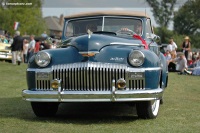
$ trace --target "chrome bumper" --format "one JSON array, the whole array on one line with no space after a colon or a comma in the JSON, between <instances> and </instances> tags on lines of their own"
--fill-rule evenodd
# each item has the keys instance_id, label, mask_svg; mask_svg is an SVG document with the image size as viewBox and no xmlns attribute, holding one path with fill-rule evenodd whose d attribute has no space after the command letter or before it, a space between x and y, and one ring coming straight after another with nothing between
<instances>
[{"instance_id":1,"label":"chrome bumper","mask_svg":"<svg viewBox=\"0 0 200 133\"><path fill-rule=\"evenodd\" d=\"M27 101L38 102L120 102L139 101L149 101L157 99L161 99L164 90L160 88L159 88L152 90L146 90L126 91L116 91L113 87L113 90L111 91L92 92L72 91L37 91L23 90L22 95L23 99Z\"/></svg>"}]
</instances>

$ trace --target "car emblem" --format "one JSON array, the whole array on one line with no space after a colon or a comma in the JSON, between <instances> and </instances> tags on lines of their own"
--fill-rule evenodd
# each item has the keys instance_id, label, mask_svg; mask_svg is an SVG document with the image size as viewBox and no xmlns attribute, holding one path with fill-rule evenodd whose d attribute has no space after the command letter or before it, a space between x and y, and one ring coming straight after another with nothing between
<instances>
[{"instance_id":1,"label":"car emblem","mask_svg":"<svg viewBox=\"0 0 200 133\"><path fill-rule=\"evenodd\" d=\"M82 56L86 57L90 57L94 56L98 53L100 53L95 51L93 52L79 52Z\"/></svg>"}]
</instances>

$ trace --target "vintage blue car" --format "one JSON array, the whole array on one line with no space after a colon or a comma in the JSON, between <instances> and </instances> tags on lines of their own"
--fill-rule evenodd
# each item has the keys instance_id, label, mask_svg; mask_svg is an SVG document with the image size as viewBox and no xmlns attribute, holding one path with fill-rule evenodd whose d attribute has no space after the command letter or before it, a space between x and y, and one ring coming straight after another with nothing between
<instances>
[{"instance_id":1,"label":"vintage blue car","mask_svg":"<svg viewBox=\"0 0 200 133\"><path fill-rule=\"evenodd\" d=\"M31 102L32 108L36 116L42 117L55 115L58 109L59 103L68 102L122 102L136 105L137 113L139 118L145 118L149 119L156 118L158 114L161 101L162 103L163 94L168 82L168 71L166 61L164 56L159 50L160 47L158 43L159 37L154 34L150 19L144 12L120 11L98 11L100 12L84 13L78 14L65 17L62 40L57 49L45 50L39 52L31 58L28 65L27 74L27 79L28 89L22 92L23 99Z\"/></svg>"}]
</instances>

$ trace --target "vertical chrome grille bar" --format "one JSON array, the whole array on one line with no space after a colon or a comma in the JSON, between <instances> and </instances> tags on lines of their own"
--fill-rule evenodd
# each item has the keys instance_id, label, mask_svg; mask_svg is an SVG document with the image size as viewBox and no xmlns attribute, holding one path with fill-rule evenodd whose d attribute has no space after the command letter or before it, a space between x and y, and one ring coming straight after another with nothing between
<instances>
[{"instance_id":1,"label":"vertical chrome grille bar","mask_svg":"<svg viewBox=\"0 0 200 133\"><path fill-rule=\"evenodd\" d=\"M86 75L86 67L84 67L83 72L83 78L84 82L83 83L83 88L85 92L86 90L86 85L87 87L86 82L87 82Z\"/></svg>"},{"instance_id":2,"label":"vertical chrome grille bar","mask_svg":"<svg viewBox=\"0 0 200 133\"><path fill-rule=\"evenodd\" d=\"M91 92L94 88L93 87L93 67L91 67L89 73L90 79L89 77L90 90Z\"/></svg>"},{"instance_id":3,"label":"vertical chrome grille bar","mask_svg":"<svg viewBox=\"0 0 200 133\"><path fill-rule=\"evenodd\" d=\"M108 83L109 85L108 80L108 67L105 67L105 88L107 92L109 90Z\"/></svg>"},{"instance_id":4,"label":"vertical chrome grille bar","mask_svg":"<svg viewBox=\"0 0 200 133\"><path fill-rule=\"evenodd\" d=\"M46 81L47 80L42 81L44 82L44 88L42 89L47 90Z\"/></svg>"},{"instance_id":5,"label":"vertical chrome grille bar","mask_svg":"<svg viewBox=\"0 0 200 133\"><path fill-rule=\"evenodd\" d=\"M93 77L93 90L96 91L96 77L95 66L93 69L93 75L92 73Z\"/></svg>"},{"instance_id":6,"label":"vertical chrome grille bar","mask_svg":"<svg viewBox=\"0 0 200 133\"><path fill-rule=\"evenodd\" d=\"M97 65L96 72L96 79L97 83L96 81L97 86L97 90L98 92L100 87L99 74L99 67Z\"/></svg>"},{"instance_id":7,"label":"vertical chrome grille bar","mask_svg":"<svg viewBox=\"0 0 200 133\"><path fill-rule=\"evenodd\" d=\"M104 71L103 65L101 69L102 79L102 91L105 91L105 81L104 83L105 79L104 74L105 76Z\"/></svg>"},{"instance_id":8,"label":"vertical chrome grille bar","mask_svg":"<svg viewBox=\"0 0 200 133\"><path fill-rule=\"evenodd\" d=\"M74 72L74 89L77 90L78 90L77 85L77 70L75 65Z\"/></svg>"},{"instance_id":9,"label":"vertical chrome grille bar","mask_svg":"<svg viewBox=\"0 0 200 133\"><path fill-rule=\"evenodd\" d=\"M100 81L99 79L100 87L101 88L99 88L101 92L102 90L102 71L100 66L99 71L99 77Z\"/></svg>"},{"instance_id":10,"label":"vertical chrome grille bar","mask_svg":"<svg viewBox=\"0 0 200 133\"><path fill-rule=\"evenodd\" d=\"M77 88L80 92L81 90L80 86L81 82L80 79L81 81L81 75L80 77L81 71L80 73L80 68L77 67Z\"/></svg>"},{"instance_id":11,"label":"vertical chrome grille bar","mask_svg":"<svg viewBox=\"0 0 200 133\"><path fill-rule=\"evenodd\" d=\"M106 73L107 75L106 67L104 65L103 71L104 75L103 79L104 85L104 91L107 91L107 81L106 83L107 79Z\"/></svg>"},{"instance_id":12,"label":"vertical chrome grille bar","mask_svg":"<svg viewBox=\"0 0 200 133\"><path fill-rule=\"evenodd\" d=\"M66 69L64 69L63 72L64 72L63 79L62 79L64 84L63 88L64 90L67 89L67 80Z\"/></svg>"},{"instance_id":13,"label":"vertical chrome grille bar","mask_svg":"<svg viewBox=\"0 0 200 133\"><path fill-rule=\"evenodd\" d=\"M69 73L69 90L73 89L72 88L72 82L71 79L72 81L72 77L71 74L72 76L71 72L72 74L71 69L70 67L68 71Z\"/></svg>"},{"instance_id":14,"label":"vertical chrome grille bar","mask_svg":"<svg viewBox=\"0 0 200 133\"><path fill-rule=\"evenodd\" d=\"M109 89L113 88L112 87L112 81L113 77L112 76L113 70L112 65L109 72Z\"/></svg>"},{"instance_id":15,"label":"vertical chrome grille bar","mask_svg":"<svg viewBox=\"0 0 200 133\"><path fill-rule=\"evenodd\" d=\"M95 72L95 86L97 92L98 90L98 86L99 88L98 84L98 80L97 76L98 78L97 69L99 68L95 67L97 68L93 68L95 69L94 74Z\"/></svg>"},{"instance_id":16,"label":"vertical chrome grille bar","mask_svg":"<svg viewBox=\"0 0 200 133\"><path fill-rule=\"evenodd\" d=\"M72 90L75 90L75 85L74 87L75 83L75 79L74 81L75 75L75 70L76 69L72 68Z\"/></svg>"},{"instance_id":17,"label":"vertical chrome grille bar","mask_svg":"<svg viewBox=\"0 0 200 133\"><path fill-rule=\"evenodd\" d=\"M90 86L89 82L90 78L89 71L90 71L90 67L87 67L86 69L86 73L87 83L86 81L87 85L86 87L88 92L90 90Z\"/></svg>"},{"instance_id":18,"label":"vertical chrome grille bar","mask_svg":"<svg viewBox=\"0 0 200 133\"><path fill-rule=\"evenodd\" d=\"M81 82L80 87L81 87L81 91L83 91L84 86L83 85L84 78L83 80L84 76L83 78L83 67L81 67L80 70L80 82L81 80L80 84Z\"/></svg>"}]
</instances>

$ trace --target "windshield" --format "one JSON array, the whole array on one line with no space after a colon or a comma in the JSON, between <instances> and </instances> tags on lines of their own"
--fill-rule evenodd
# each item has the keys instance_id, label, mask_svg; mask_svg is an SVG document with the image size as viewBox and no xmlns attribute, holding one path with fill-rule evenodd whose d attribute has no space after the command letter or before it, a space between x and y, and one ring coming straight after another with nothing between
<instances>
[{"instance_id":1,"label":"windshield","mask_svg":"<svg viewBox=\"0 0 200 133\"><path fill-rule=\"evenodd\" d=\"M133 18L124 18L108 17L104 17L104 21L103 22L103 17L98 17L100 18L91 18L81 19L69 20L66 27L65 34L68 37L75 36L88 33L88 30L93 32L100 31L112 32L116 33L122 29L128 29L134 33L139 34L137 35L142 35L142 21L141 19Z\"/></svg>"}]
</instances>

